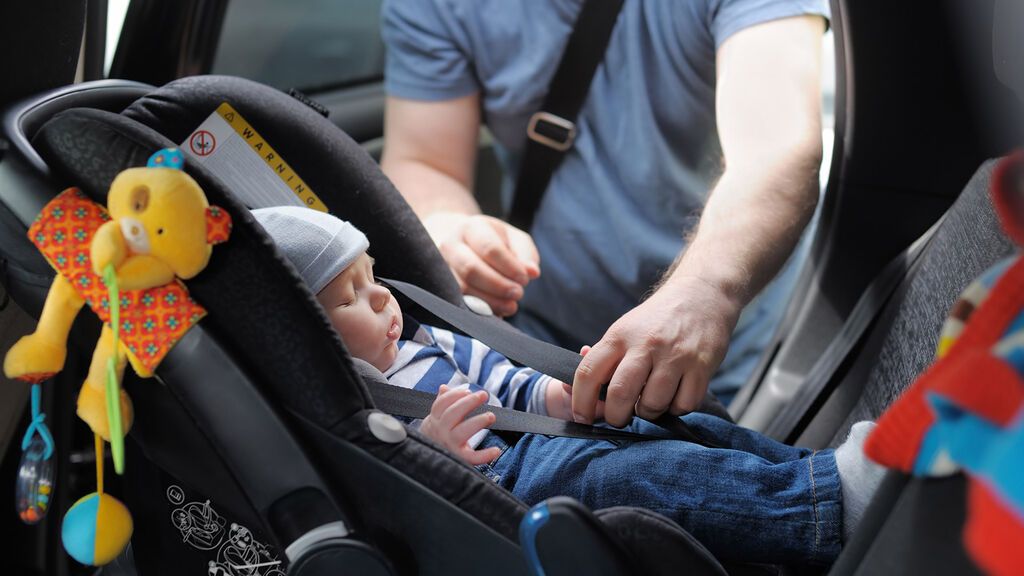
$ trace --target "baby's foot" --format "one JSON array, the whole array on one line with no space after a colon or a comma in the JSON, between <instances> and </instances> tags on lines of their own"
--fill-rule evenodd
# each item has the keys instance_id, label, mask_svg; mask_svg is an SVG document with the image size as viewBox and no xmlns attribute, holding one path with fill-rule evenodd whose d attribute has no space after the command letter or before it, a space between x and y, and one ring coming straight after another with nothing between
<instances>
[{"instance_id":1,"label":"baby's foot","mask_svg":"<svg viewBox=\"0 0 1024 576\"><path fill-rule=\"evenodd\" d=\"M875 422L864 421L854 424L845 442L836 449L835 454L838 471L841 481L843 504L843 529L844 541L849 539L859 522L866 508L885 473L885 468L869 460L865 455L863 447L865 440L875 426Z\"/></svg>"}]
</instances>

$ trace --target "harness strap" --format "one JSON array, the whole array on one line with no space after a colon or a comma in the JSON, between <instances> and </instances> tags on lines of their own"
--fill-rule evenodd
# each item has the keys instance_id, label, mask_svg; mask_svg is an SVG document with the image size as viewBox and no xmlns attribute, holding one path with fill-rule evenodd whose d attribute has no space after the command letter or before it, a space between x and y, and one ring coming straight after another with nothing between
<instances>
[{"instance_id":1,"label":"harness strap","mask_svg":"<svg viewBox=\"0 0 1024 576\"><path fill-rule=\"evenodd\" d=\"M528 336L494 316L482 316L456 305L412 284L378 277L378 280L407 298L441 323L479 340L516 363L527 366L564 382L573 383L575 371L582 359L581 355ZM611 435L608 428L590 426L504 408L481 407L481 411L493 411L498 419L490 429L573 437L609 439L672 439L683 440L709 447L718 447L701 437L677 417L665 414L651 422L666 430L667 436L640 435L617 430ZM429 414L434 395L394 386L388 386L398 390L397 397L408 398L409 405L398 403L393 395L381 395L387 404L379 401L377 392L371 391L379 408L387 412L420 419ZM399 414L396 410L413 406L415 401L415 414ZM419 400L414 400L416 394L424 394Z\"/></svg>"}]
</instances>

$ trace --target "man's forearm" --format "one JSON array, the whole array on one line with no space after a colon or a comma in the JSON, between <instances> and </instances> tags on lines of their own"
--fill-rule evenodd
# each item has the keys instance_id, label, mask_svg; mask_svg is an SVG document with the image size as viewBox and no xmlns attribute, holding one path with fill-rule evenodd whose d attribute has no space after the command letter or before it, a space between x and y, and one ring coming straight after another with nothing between
<instances>
[{"instance_id":1,"label":"man's forearm","mask_svg":"<svg viewBox=\"0 0 1024 576\"><path fill-rule=\"evenodd\" d=\"M425 163L412 160L394 160L386 158L381 162L383 170L413 209L422 220L437 212L451 212L463 214L480 214L480 209L471 191L457 179Z\"/></svg>"},{"instance_id":2,"label":"man's forearm","mask_svg":"<svg viewBox=\"0 0 1024 576\"><path fill-rule=\"evenodd\" d=\"M659 290L672 290L675 285L696 279L709 285L740 307L745 306L776 274L792 252L814 211L818 196L818 172L821 155L820 145L809 144L807 148L774 165L762 165L754 169L727 169L711 194L696 230L690 237L688 245L673 264L659 285Z\"/></svg>"}]
</instances>

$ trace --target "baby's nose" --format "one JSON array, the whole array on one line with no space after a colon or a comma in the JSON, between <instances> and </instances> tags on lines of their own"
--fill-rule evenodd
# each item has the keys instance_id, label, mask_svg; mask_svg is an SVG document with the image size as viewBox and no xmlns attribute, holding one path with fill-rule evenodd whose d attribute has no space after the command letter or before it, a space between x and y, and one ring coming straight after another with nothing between
<instances>
[{"instance_id":1,"label":"baby's nose","mask_svg":"<svg viewBox=\"0 0 1024 576\"><path fill-rule=\"evenodd\" d=\"M391 294L389 290L381 286L377 285L374 289L375 290L374 299L374 307L377 312L383 310L390 300Z\"/></svg>"}]
</instances>

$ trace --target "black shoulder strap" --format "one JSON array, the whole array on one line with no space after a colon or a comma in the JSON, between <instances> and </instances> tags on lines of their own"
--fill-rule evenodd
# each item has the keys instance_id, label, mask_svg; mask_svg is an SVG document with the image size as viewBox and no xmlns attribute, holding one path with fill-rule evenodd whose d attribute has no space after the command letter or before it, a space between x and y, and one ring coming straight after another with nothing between
<instances>
[{"instance_id":1,"label":"black shoulder strap","mask_svg":"<svg viewBox=\"0 0 1024 576\"><path fill-rule=\"evenodd\" d=\"M467 309L459 307L413 284L377 277L379 281L400 293L442 323L479 340L513 361L530 367L564 382L573 382L576 368L582 359L580 355L528 336L493 316L481 316ZM539 433L550 435L593 438L623 439L624 431L617 431L613 434L603 434L611 431L605 428L595 428L589 432L582 429L592 427L569 423L556 419L504 409L489 409L499 417L492 429ZM381 410L408 417L421 418L429 413L434 395L417 398L407 389L393 387L400 391L378 399L378 393L371 390L375 402ZM680 418L666 414L652 422L669 432L672 438L684 440L710 447L717 447L696 434ZM662 438L653 436L624 433L631 437ZM395 396L404 398L401 407L394 400ZM409 411L412 406L417 412Z\"/></svg>"},{"instance_id":2,"label":"black shoulder strap","mask_svg":"<svg viewBox=\"0 0 1024 576\"><path fill-rule=\"evenodd\" d=\"M512 225L529 232L536 211L551 178L576 136L575 120L585 100L595 72L603 58L623 0L586 0L578 17L541 109L531 117L527 130L527 142L520 162L514 197L508 220Z\"/></svg>"},{"instance_id":3,"label":"black shoulder strap","mask_svg":"<svg viewBox=\"0 0 1024 576\"><path fill-rule=\"evenodd\" d=\"M786 443L794 443L811 418L835 389L841 379L837 376L854 350L865 338L869 330L908 275L909 271L914 268L939 227L945 219L945 214L917 240L894 258L876 277L869 285L855 306L838 334L809 372L797 396L790 401L775 419L771 421L764 431L765 435Z\"/></svg>"}]
</instances>

